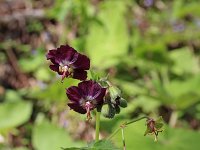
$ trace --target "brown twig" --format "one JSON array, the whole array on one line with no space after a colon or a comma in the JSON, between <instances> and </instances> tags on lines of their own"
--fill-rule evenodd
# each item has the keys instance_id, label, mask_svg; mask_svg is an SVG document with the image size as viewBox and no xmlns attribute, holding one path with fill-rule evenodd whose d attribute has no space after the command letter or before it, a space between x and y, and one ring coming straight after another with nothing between
<instances>
[{"instance_id":1,"label":"brown twig","mask_svg":"<svg viewBox=\"0 0 200 150\"><path fill-rule=\"evenodd\" d=\"M9 49L5 50L5 51L9 61L15 72L17 77L22 85L23 87L28 85L27 77L22 73L18 65L17 60L17 59L14 53L11 49Z\"/></svg>"}]
</instances>

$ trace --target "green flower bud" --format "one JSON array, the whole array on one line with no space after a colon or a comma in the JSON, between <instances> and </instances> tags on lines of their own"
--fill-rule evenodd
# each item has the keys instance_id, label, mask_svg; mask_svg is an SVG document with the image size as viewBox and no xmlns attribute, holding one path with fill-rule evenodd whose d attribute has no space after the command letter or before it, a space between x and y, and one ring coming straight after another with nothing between
<instances>
[{"instance_id":1,"label":"green flower bud","mask_svg":"<svg viewBox=\"0 0 200 150\"><path fill-rule=\"evenodd\" d=\"M125 108L127 107L127 101L125 99L121 98L120 97L120 101L119 99L120 105L119 103L120 107Z\"/></svg>"},{"instance_id":2,"label":"green flower bud","mask_svg":"<svg viewBox=\"0 0 200 150\"><path fill-rule=\"evenodd\" d=\"M117 105L115 105L115 109L117 115L118 114L120 113L120 107Z\"/></svg>"},{"instance_id":3,"label":"green flower bud","mask_svg":"<svg viewBox=\"0 0 200 150\"><path fill-rule=\"evenodd\" d=\"M121 97L121 92L118 88L114 86L110 86L109 88L110 98L111 96L111 101L115 101L118 97Z\"/></svg>"},{"instance_id":4,"label":"green flower bud","mask_svg":"<svg viewBox=\"0 0 200 150\"><path fill-rule=\"evenodd\" d=\"M111 119L114 118L114 117L116 113L115 107L111 104L108 104L104 106L105 113L104 111L103 113L104 117Z\"/></svg>"}]
</instances>

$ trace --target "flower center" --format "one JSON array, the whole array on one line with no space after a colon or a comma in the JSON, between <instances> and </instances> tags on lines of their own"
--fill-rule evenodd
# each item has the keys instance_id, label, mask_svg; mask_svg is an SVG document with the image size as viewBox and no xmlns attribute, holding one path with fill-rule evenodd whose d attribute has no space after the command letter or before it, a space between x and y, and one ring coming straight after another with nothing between
<instances>
[{"instance_id":1,"label":"flower center","mask_svg":"<svg viewBox=\"0 0 200 150\"><path fill-rule=\"evenodd\" d=\"M59 69L60 72L64 72L68 71L69 67L67 66L61 66L60 64Z\"/></svg>"},{"instance_id":2,"label":"flower center","mask_svg":"<svg viewBox=\"0 0 200 150\"><path fill-rule=\"evenodd\" d=\"M62 82L64 78L67 77L72 77L73 75L73 69L68 65L62 66L64 65L59 65L59 72L63 73L62 74Z\"/></svg>"},{"instance_id":3,"label":"flower center","mask_svg":"<svg viewBox=\"0 0 200 150\"><path fill-rule=\"evenodd\" d=\"M85 108L87 112L86 111L87 116L87 120L90 121L92 119L91 114L90 112L93 107L92 103L88 101L85 103Z\"/></svg>"}]
</instances>

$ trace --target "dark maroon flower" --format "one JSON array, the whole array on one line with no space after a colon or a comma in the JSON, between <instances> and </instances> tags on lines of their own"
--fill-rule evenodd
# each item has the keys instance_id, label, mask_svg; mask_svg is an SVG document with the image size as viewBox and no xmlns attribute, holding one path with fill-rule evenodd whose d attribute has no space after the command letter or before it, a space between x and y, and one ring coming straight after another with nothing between
<instances>
[{"instance_id":1,"label":"dark maroon flower","mask_svg":"<svg viewBox=\"0 0 200 150\"><path fill-rule=\"evenodd\" d=\"M81 80L85 80L87 78L87 74L86 70L89 70L90 66L90 61L88 57L79 53L73 48L68 45L61 45L59 48L51 50L50 49L47 55L46 54L47 59L51 61L53 63L50 65L50 69L54 71L58 72L59 75L62 75L62 80L66 77L70 77Z\"/></svg>"},{"instance_id":2,"label":"dark maroon flower","mask_svg":"<svg viewBox=\"0 0 200 150\"><path fill-rule=\"evenodd\" d=\"M75 111L82 114L87 114L87 119L90 120L91 118L90 111L98 107L98 106L102 106L104 101L103 102L104 95L105 97L106 88L102 88L97 82L90 80L88 81L84 81L79 83L78 86L73 86L69 87L66 91L66 93L70 101L68 104L69 107Z\"/></svg>"}]
</instances>

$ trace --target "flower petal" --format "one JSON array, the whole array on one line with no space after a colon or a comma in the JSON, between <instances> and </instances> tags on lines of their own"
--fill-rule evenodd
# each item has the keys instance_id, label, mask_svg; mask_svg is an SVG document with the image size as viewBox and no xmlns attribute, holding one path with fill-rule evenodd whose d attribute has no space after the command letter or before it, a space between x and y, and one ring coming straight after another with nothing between
<instances>
[{"instance_id":1,"label":"flower petal","mask_svg":"<svg viewBox=\"0 0 200 150\"><path fill-rule=\"evenodd\" d=\"M49 50L49 51L46 55L47 60L50 60L53 64L57 64L55 61L56 52L57 52L54 48L53 50Z\"/></svg>"},{"instance_id":2,"label":"flower petal","mask_svg":"<svg viewBox=\"0 0 200 150\"><path fill-rule=\"evenodd\" d=\"M76 50L68 45L61 45L58 49L59 53L64 53L68 51L72 51L77 52Z\"/></svg>"},{"instance_id":3,"label":"flower petal","mask_svg":"<svg viewBox=\"0 0 200 150\"><path fill-rule=\"evenodd\" d=\"M88 57L84 55L80 54L79 53L77 60L73 63L73 67L78 69L89 70L90 66L90 61Z\"/></svg>"},{"instance_id":4,"label":"flower petal","mask_svg":"<svg viewBox=\"0 0 200 150\"><path fill-rule=\"evenodd\" d=\"M96 97L98 97L101 92L101 88L102 88L98 83L91 80L87 81L84 81L78 84L78 87L83 91L83 95L86 97L91 97L92 99L96 99Z\"/></svg>"},{"instance_id":5,"label":"flower petal","mask_svg":"<svg viewBox=\"0 0 200 150\"><path fill-rule=\"evenodd\" d=\"M50 65L50 67L49 65L50 69L56 72L60 75L62 75L62 74L59 70L59 66L57 65Z\"/></svg>"},{"instance_id":6,"label":"flower petal","mask_svg":"<svg viewBox=\"0 0 200 150\"><path fill-rule=\"evenodd\" d=\"M53 58L54 58L54 57L56 54L56 50L54 48L53 50L49 50L49 51L46 55L47 60Z\"/></svg>"},{"instance_id":7,"label":"flower petal","mask_svg":"<svg viewBox=\"0 0 200 150\"><path fill-rule=\"evenodd\" d=\"M87 77L87 72L83 70L81 70L75 69L73 73L73 78L81 80L85 80Z\"/></svg>"},{"instance_id":8,"label":"flower petal","mask_svg":"<svg viewBox=\"0 0 200 150\"><path fill-rule=\"evenodd\" d=\"M79 102L81 99L81 92L78 87L74 86L69 87L66 91L67 96L71 102L72 101L79 103Z\"/></svg>"},{"instance_id":9,"label":"flower petal","mask_svg":"<svg viewBox=\"0 0 200 150\"><path fill-rule=\"evenodd\" d=\"M61 45L59 48L55 49L49 51L47 55L46 54L47 59L49 59L53 62L51 63L56 63L58 64L63 63L64 65L64 62L68 62L68 63L72 61L75 62L78 57L79 56L75 55L77 52L77 51L68 45ZM75 56L76 58L76 59L74 58Z\"/></svg>"},{"instance_id":10,"label":"flower petal","mask_svg":"<svg viewBox=\"0 0 200 150\"><path fill-rule=\"evenodd\" d=\"M74 58L75 51L74 53L74 51L67 51L64 53L57 53L55 58L55 62L59 64L65 65L69 65L70 63Z\"/></svg>"},{"instance_id":11,"label":"flower petal","mask_svg":"<svg viewBox=\"0 0 200 150\"><path fill-rule=\"evenodd\" d=\"M64 65L66 61L68 63L65 65L72 64L70 63L76 61L77 57L78 59L77 52L74 50L68 50L59 54L59 58L60 60L59 61L63 63Z\"/></svg>"},{"instance_id":12,"label":"flower petal","mask_svg":"<svg viewBox=\"0 0 200 150\"><path fill-rule=\"evenodd\" d=\"M106 88L102 88L100 93L96 98L96 99L98 102L99 103L103 104L103 99L106 93Z\"/></svg>"},{"instance_id":13,"label":"flower petal","mask_svg":"<svg viewBox=\"0 0 200 150\"><path fill-rule=\"evenodd\" d=\"M83 114L87 113L86 112L86 110L81 107L78 103L68 103L67 105L72 109L77 112Z\"/></svg>"}]
</instances>

